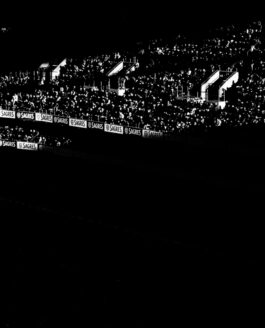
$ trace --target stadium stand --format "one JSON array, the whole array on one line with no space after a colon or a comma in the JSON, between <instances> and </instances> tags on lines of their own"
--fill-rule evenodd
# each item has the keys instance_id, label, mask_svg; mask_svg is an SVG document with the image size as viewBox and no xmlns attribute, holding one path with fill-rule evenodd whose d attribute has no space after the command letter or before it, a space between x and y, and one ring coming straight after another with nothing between
<instances>
[{"instance_id":1,"label":"stadium stand","mask_svg":"<svg viewBox=\"0 0 265 328\"><path fill-rule=\"evenodd\" d=\"M45 113L70 119L71 118L152 130L168 135L172 135L196 129L205 131L222 125L237 126L265 122L263 94L264 74L264 48L262 42L262 26L260 22L254 22L244 27L230 26L216 30L214 34L201 41L193 41L181 35L172 40L152 40L138 52L137 59L132 53L130 57L127 53L115 53L83 58L68 58L56 65L48 64L44 67L54 67L56 72L41 86L39 82L43 80L42 74L35 72L17 72L0 76L0 105L3 110L37 113ZM208 98L201 93L203 82L218 70L222 73L216 82L209 87ZM225 91L220 89L228 77L236 73L238 82ZM215 100L224 97L223 105Z\"/></svg>"},{"instance_id":2,"label":"stadium stand","mask_svg":"<svg viewBox=\"0 0 265 328\"><path fill-rule=\"evenodd\" d=\"M37 150L39 145L51 147L62 147L70 145L71 141L70 139L64 136L52 136L46 133L41 132L35 128L34 129L16 125L14 126L4 125L0 125L0 147L8 147L22 149L27 149L31 147L32 150Z\"/></svg>"}]
</instances>

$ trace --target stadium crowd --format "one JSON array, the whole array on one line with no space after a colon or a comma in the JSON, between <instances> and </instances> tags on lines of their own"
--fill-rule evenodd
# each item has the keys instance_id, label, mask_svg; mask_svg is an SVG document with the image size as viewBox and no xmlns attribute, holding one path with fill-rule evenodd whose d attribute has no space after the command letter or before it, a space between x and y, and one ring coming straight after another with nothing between
<instances>
[{"instance_id":1,"label":"stadium crowd","mask_svg":"<svg viewBox=\"0 0 265 328\"><path fill-rule=\"evenodd\" d=\"M54 147L63 147L67 146L71 144L71 140L64 136L52 136L46 133L41 132L35 129L22 127L23 126L18 126L0 125L0 141L4 141L13 142L17 141L37 143L45 146Z\"/></svg>"},{"instance_id":2,"label":"stadium crowd","mask_svg":"<svg viewBox=\"0 0 265 328\"><path fill-rule=\"evenodd\" d=\"M110 91L108 87L109 81L106 73L119 61L126 58L119 53L76 59L67 59L67 64L62 68L58 77L43 86L33 82L34 74L25 73L5 75L0 77L0 105L3 109L47 113L64 117L76 118L155 130L167 134L176 134L193 128L206 130L220 125L229 126L237 126L265 122L264 97L263 87L265 82L264 68L265 63L262 59L264 52L262 41L262 26L260 22L255 22L243 28L234 26L217 29L214 35L198 42L193 41L181 36L170 42L161 40L152 40L139 54L139 68L125 76L126 91L124 97ZM202 102L199 95L201 83L217 69L238 70L241 78L238 83L227 92L228 104L223 110L218 109L215 103ZM31 88L25 89L30 84Z\"/></svg>"},{"instance_id":3,"label":"stadium crowd","mask_svg":"<svg viewBox=\"0 0 265 328\"><path fill-rule=\"evenodd\" d=\"M244 63L240 81L228 92L229 99L224 111L220 111L220 121L224 125L232 127L239 126L250 126L264 124L265 122L265 103L264 99L265 94L264 90L265 82L265 65L264 56L265 52L260 45L249 55L248 60Z\"/></svg>"},{"instance_id":4,"label":"stadium crowd","mask_svg":"<svg viewBox=\"0 0 265 328\"><path fill-rule=\"evenodd\" d=\"M259 44L262 32L262 24L259 22L253 22L244 27L233 25L216 29L212 35L205 39L201 40L191 40L180 35L179 35L174 39L166 42L162 39L152 40L149 45L148 54L153 56L157 60L157 64L167 61L176 66L180 60L182 66L185 61L189 65L200 68L210 64L217 68L218 65L229 66L240 59L257 44Z\"/></svg>"}]
</instances>

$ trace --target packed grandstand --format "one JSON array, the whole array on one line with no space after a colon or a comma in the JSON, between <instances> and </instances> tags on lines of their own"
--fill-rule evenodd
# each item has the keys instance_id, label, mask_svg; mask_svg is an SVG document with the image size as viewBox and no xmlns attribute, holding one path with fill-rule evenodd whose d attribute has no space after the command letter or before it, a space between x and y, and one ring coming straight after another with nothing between
<instances>
[{"instance_id":1,"label":"packed grandstand","mask_svg":"<svg viewBox=\"0 0 265 328\"><path fill-rule=\"evenodd\" d=\"M0 128L1 145L7 142L23 142L49 145L53 147L68 145L72 142L66 137L51 138L47 135L40 135L37 130L23 131L23 122L28 121L86 129L96 129L109 133L130 134L142 137L161 137L174 136L192 131L206 131L221 127L234 127L260 125L265 123L264 89L265 77L264 45L261 22L257 21L241 26L232 25L216 29L204 39L195 41L182 35L169 39L158 39L139 44L134 51L123 50L99 55L80 58L68 58L52 63L44 63L35 70L24 72L20 71L5 73L0 76L0 119L12 120L22 127L10 128L5 125Z\"/></svg>"}]
</instances>

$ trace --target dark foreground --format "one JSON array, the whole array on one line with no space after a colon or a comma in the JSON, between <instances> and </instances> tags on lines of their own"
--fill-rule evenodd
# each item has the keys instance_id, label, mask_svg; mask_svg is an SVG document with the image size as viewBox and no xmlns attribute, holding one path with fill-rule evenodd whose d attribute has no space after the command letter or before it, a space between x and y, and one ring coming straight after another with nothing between
<instances>
[{"instance_id":1,"label":"dark foreground","mask_svg":"<svg viewBox=\"0 0 265 328\"><path fill-rule=\"evenodd\" d=\"M262 142L241 146L230 140L217 141L213 137L208 143L193 139L185 142L171 143L129 140L113 137L107 138L103 137L86 141L86 152L55 155L51 152L29 153L1 149L0 158L1 180L1 264L3 276L1 284L1 293L4 303L1 319L12 327L19 327L23 325L38 327L150 327L157 323L161 326L176 325L184 320L188 323L211 323L244 322L248 318L253 323L253 310L258 311L259 295L261 291L261 264L263 260L263 241L264 158Z\"/></svg>"}]
</instances>

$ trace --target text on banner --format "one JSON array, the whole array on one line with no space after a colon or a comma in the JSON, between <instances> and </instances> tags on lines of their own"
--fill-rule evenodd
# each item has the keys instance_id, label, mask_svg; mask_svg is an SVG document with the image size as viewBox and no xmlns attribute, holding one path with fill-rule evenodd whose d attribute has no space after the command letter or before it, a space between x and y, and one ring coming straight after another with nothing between
<instances>
[{"instance_id":1,"label":"text on banner","mask_svg":"<svg viewBox=\"0 0 265 328\"><path fill-rule=\"evenodd\" d=\"M123 126L111 124L106 124L105 122L104 127L104 131L107 132L111 133L122 134L124 133L124 129Z\"/></svg>"},{"instance_id":2,"label":"text on banner","mask_svg":"<svg viewBox=\"0 0 265 328\"><path fill-rule=\"evenodd\" d=\"M104 123L89 121L88 122L88 128L93 129L104 130Z\"/></svg>"},{"instance_id":3,"label":"text on banner","mask_svg":"<svg viewBox=\"0 0 265 328\"><path fill-rule=\"evenodd\" d=\"M145 138L161 138L163 135L163 133L161 132L150 130L144 130L146 129L142 130L143 136Z\"/></svg>"},{"instance_id":4,"label":"text on banner","mask_svg":"<svg viewBox=\"0 0 265 328\"><path fill-rule=\"evenodd\" d=\"M53 122L53 115L41 113L36 113L35 118L36 121L51 123Z\"/></svg>"},{"instance_id":5,"label":"text on banner","mask_svg":"<svg viewBox=\"0 0 265 328\"><path fill-rule=\"evenodd\" d=\"M34 120L35 118L35 117L34 113L26 112L17 112L16 115L17 113L17 118L20 119L30 120Z\"/></svg>"},{"instance_id":6,"label":"text on banner","mask_svg":"<svg viewBox=\"0 0 265 328\"><path fill-rule=\"evenodd\" d=\"M125 134L130 135L142 136L142 129L136 128L125 127L124 130Z\"/></svg>"},{"instance_id":7,"label":"text on banner","mask_svg":"<svg viewBox=\"0 0 265 328\"><path fill-rule=\"evenodd\" d=\"M70 118L69 121L69 126L83 128L87 128L87 122L86 120L76 119Z\"/></svg>"},{"instance_id":8,"label":"text on banner","mask_svg":"<svg viewBox=\"0 0 265 328\"><path fill-rule=\"evenodd\" d=\"M16 118L16 114L15 111L7 110L0 109L0 117L5 118L9 118L14 119Z\"/></svg>"},{"instance_id":9,"label":"text on banner","mask_svg":"<svg viewBox=\"0 0 265 328\"><path fill-rule=\"evenodd\" d=\"M18 141L17 144L17 149L27 150L31 150L34 151L38 150L38 145L37 143L27 142Z\"/></svg>"}]
</instances>

